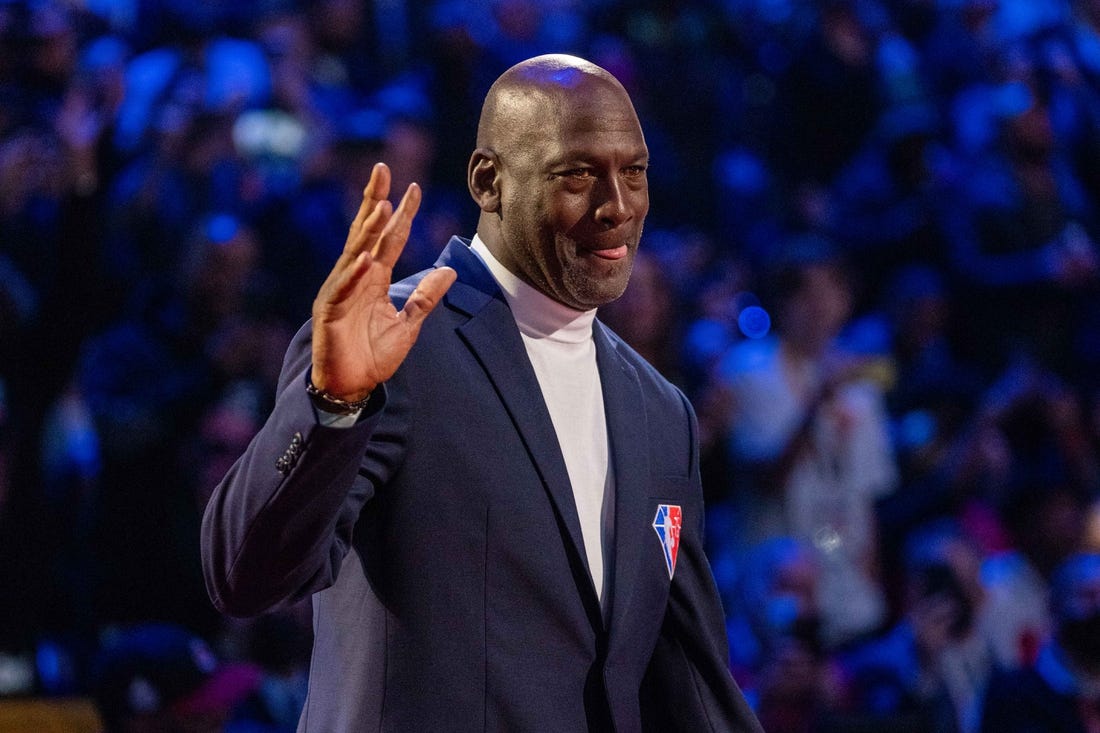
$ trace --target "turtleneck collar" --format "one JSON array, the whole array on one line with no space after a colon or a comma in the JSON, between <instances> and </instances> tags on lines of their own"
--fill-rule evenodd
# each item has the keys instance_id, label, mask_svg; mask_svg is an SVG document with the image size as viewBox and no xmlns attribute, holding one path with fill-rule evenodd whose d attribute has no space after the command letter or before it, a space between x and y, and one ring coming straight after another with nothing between
<instances>
[{"instance_id":1,"label":"turtleneck collar","mask_svg":"<svg viewBox=\"0 0 1100 733\"><path fill-rule=\"evenodd\" d=\"M579 343L591 338L593 321L597 310L579 311L562 304L530 286L505 267L496 259L482 240L475 233L470 246L485 264L500 287L522 334L530 338L540 339L547 338L558 342Z\"/></svg>"}]
</instances>

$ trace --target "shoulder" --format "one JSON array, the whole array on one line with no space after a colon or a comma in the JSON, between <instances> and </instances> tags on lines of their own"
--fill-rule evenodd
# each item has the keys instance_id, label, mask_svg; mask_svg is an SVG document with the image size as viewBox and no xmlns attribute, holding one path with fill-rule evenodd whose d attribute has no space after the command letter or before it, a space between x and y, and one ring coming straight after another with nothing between
<instances>
[{"instance_id":1,"label":"shoulder","mask_svg":"<svg viewBox=\"0 0 1100 733\"><path fill-rule=\"evenodd\" d=\"M687 402L686 398L681 389L673 383L623 339L605 324L598 320L593 324L606 338L611 350L621 361L620 366L631 369L641 384L647 395L659 396L665 399L677 402Z\"/></svg>"}]
</instances>

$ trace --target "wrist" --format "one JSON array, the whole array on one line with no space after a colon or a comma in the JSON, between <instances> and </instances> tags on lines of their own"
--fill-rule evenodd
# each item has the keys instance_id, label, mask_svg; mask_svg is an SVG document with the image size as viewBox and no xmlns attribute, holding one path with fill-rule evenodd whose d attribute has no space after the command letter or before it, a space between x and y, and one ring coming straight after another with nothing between
<instances>
[{"instance_id":1,"label":"wrist","mask_svg":"<svg viewBox=\"0 0 1100 733\"><path fill-rule=\"evenodd\" d=\"M373 392L373 388L365 392L346 396L338 396L315 386L312 379L312 375L308 375L306 382L306 392L317 408L326 412L341 415L348 415L357 413L366 407Z\"/></svg>"}]
</instances>

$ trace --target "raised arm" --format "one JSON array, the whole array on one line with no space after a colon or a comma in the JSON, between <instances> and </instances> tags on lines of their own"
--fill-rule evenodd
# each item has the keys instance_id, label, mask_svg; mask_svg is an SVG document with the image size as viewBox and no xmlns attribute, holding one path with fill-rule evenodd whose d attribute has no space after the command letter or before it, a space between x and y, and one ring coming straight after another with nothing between
<instances>
[{"instance_id":1,"label":"raised arm","mask_svg":"<svg viewBox=\"0 0 1100 733\"><path fill-rule=\"evenodd\" d=\"M388 202L389 170L381 163L374 168L342 253L315 300L312 323L303 327L287 352L274 411L246 450L215 489L205 511L202 529L202 567L212 601L221 611L236 615L253 615L330 586L349 547L358 512L379 487L360 474L360 468L386 404L386 393L379 389L358 416L349 416L351 425L336 428L319 422L317 408L341 412L341 402L361 401L394 374L415 341L424 320L456 278L454 271L443 267L426 275L399 312L388 296L393 267L405 243L420 200L420 189L410 185L395 211ZM399 462L400 445L374 439L372 453L380 463ZM308 382L324 395L309 397Z\"/></svg>"}]
</instances>

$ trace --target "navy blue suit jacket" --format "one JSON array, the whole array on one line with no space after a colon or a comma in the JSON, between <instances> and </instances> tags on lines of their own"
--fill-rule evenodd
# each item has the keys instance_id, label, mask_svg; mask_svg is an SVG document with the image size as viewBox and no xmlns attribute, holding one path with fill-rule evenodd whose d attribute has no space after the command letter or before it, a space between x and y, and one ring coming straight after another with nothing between
<instances>
[{"instance_id":1,"label":"navy blue suit jacket","mask_svg":"<svg viewBox=\"0 0 1100 733\"><path fill-rule=\"evenodd\" d=\"M552 423L512 314L488 271L463 239L453 238L436 264L453 266L459 277L425 325L406 360L353 428L319 426L304 388L311 357L309 324L297 335L286 356L275 408L268 421L213 494L203 521L203 568L214 605L232 615L251 615L313 594L315 639L308 699L300 722L300 731L758 731L758 725L729 674L723 616L703 547L703 517L695 417L685 397L597 320L594 333L615 474L615 531L609 621L605 623L589 572L572 491ZM671 580L654 522L660 504L680 506L683 519L679 552ZM399 309L420 277L415 276L390 290Z\"/></svg>"}]
</instances>

